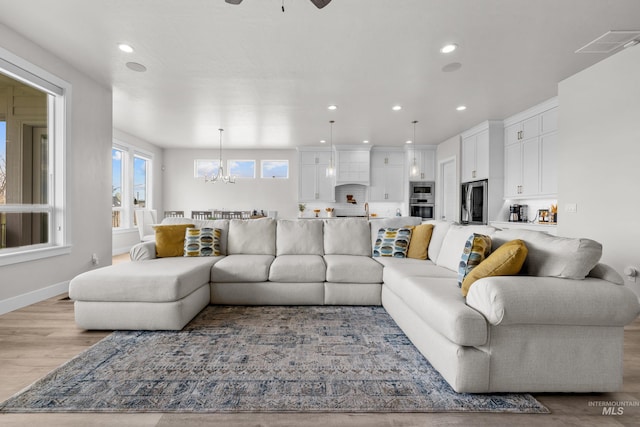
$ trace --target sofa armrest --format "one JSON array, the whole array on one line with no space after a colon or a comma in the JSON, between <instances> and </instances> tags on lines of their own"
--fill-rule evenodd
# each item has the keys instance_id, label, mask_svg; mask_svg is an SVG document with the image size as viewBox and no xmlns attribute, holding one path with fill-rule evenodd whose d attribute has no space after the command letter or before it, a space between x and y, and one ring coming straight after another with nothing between
<instances>
[{"instance_id":1,"label":"sofa armrest","mask_svg":"<svg viewBox=\"0 0 640 427\"><path fill-rule=\"evenodd\" d=\"M597 278L588 278L580 280L546 277L522 276L483 277L472 285L467 296L467 305L479 311L491 325L512 325L517 324L615 326L624 326L636 318L640 312L640 304L635 293L628 288Z\"/></svg>"},{"instance_id":2,"label":"sofa armrest","mask_svg":"<svg viewBox=\"0 0 640 427\"><path fill-rule=\"evenodd\" d=\"M142 242L135 245L130 249L130 259L133 261L140 261L154 259L156 258L156 248L155 241L148 241L146 242Z\"/></svg>"}]
</instances>

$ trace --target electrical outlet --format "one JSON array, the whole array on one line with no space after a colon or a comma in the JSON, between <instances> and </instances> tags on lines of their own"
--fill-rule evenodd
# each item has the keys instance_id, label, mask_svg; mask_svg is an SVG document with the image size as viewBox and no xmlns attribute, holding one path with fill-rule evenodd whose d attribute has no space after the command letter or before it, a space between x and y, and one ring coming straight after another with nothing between
<instances>
[{"instance_id":1,"label":"electrical outlet","mask_svg":"<svg viewBox=\"0 0 640 427\"><path fill-rule=\"evenodd\" d=\"M99 259L96 253L93 253L91 257L91 261L92 265L98 265L99 263Z\"/></svg>"},{"instance_id":2,"label":"electrical outlet","mask_svg":"<svg viewBox=\"0 0 640 427\"><path fill-rule=\"evenodd\" d=\"M565 205L565 212L570 213L577 213L577 204L573 203L571 203Z\"/></svg>"}]
</instances>

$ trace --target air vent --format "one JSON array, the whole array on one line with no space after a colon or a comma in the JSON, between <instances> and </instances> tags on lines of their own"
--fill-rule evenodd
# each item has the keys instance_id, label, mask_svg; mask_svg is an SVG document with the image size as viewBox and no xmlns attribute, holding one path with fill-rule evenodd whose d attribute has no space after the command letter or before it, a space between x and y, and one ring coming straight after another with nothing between
<instances>
[{"instance_id":1,"label":"air vent","mask_svg":"<svg viewBox=\"0 0 640 427\"><path fill-rule=\"evenodd\" d=\"M577 53L595 53L604 54L609 53L624 46L628 43L632 42L637 39L640 40L640 30L613 30L606 33L592 41L574 52Z\"/></svg>"}]
</instances>

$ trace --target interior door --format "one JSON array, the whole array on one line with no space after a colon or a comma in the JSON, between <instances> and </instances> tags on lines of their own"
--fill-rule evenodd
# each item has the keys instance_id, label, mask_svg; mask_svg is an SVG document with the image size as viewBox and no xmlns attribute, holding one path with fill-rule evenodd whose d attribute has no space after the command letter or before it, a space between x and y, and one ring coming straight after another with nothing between
<instances>
[{"instance_id":1,"label":"interior door","mask_svg":"<svg viewBox=\"0 0 640 427\"><path fill-rule=\"evenodd\" d=\"M458 185L456 177L456 161L454 157L441 163L440 164L440 175L442 186L441 196L440 200L441 212L440 219L451 221L459 221L458 214L459 214L458 205Z\"/></svg>"}]
</instances>

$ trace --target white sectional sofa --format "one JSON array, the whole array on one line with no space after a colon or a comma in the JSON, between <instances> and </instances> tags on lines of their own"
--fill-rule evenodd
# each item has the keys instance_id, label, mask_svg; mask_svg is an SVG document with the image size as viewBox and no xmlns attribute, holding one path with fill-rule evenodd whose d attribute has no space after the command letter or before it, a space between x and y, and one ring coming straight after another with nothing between
<instances>
[{"instance_id":1,"label":"white sectional sofa","mask_svg":"<svg viewBox=\"0 0 640 427\"><path fill-rule=\"evenodd\" d=\"M164 222L183 223L220 228L222 256L194 258L156 258L155 242L144 242L131 249L132 262L98 269L77 276L70 282L70 297L75 300L76 324L86 329L180 329L208 304L269 305L382 305L419 350L457 392L599 392L620 390L622 382L623 327L640 313L638 299L613 269L598 263L602 246L590 239L567 239L524 230L499 230L485 226L461 226L442 221L427 221L435 226L428 247L429 260L370 256L378 228L420 224L418 218L397 218L386 220L340 219L287 221L267 219L202 221L168 217ZM458 285L458 265L467 238L474 233L491 236L494 250L507 240L522 239L529 251L519 276L485 277L473 283L465 299Z\"/></svg>"}]
</instances>

